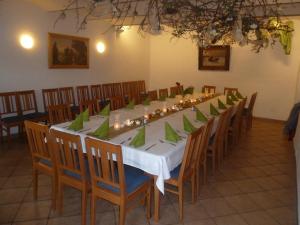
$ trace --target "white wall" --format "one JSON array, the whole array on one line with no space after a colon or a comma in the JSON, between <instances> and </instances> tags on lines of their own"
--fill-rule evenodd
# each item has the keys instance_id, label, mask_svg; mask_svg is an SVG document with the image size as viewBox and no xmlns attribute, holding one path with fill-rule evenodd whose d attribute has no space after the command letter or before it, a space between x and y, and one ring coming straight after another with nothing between
<instances>
[{"instance_id":1,"label":"white wall","mask_svg":"<svg viewBox=\"0 0 300 225\"><path fill-rule=\"evenodd\" d=\"M166 34L150 37L151 46L150 51L150 88L168 87L172 85L177 81L181 82L185 85L192 85L199 89L205 84L210 85L216 85L219 92L222 92L224 87L238 87L242 93L249 96L253 92L258 91L257 103L255 109L255 116L283 120L287 118L290 110L295 100L297 77L299 72L300 56L300 22L299 18L295 18L295 34L293 40L292 52L290 56L286 56L280 46L263 50L258 54L252 51L250 47L244 47L232 46L231 53L231 58L230 71L226 72L208 71L198 71L198 50L195 44L189 40L181 39L171 39L170 35Z\"/></svg>"},{"instance_id":2,"label":"white wall","mask_svg":"<svg viewBox=\"0 0 300 225\"><path fill-rule=\"evenodd\" d=\"M149 61L149 38L144 38L137 34L134 28L127 31L116 37L114 30L104 35L100 34L107 25L99 22L90 22L85 31L77 32L75 19L60 21L54 29L53 24L58 15L49 13L34 5L25 0L5 0L0 2L0 92L16 90L36 89L39 103L39 108L42 109L42 102L40 90L44 88L104 83L110 82L143 79L148 83ZM90 38L90 69L48 69L48 32L54 32L86 37ZM22 32L29 32L35 37L36 44L33 50L26 50L20 47L18 40L19 36ZM98 40L106 41L107 51L102 55L96 52L95 45ZM72 18L75 16L69 14L67 18Z\"/></svg>"}]
</instances>

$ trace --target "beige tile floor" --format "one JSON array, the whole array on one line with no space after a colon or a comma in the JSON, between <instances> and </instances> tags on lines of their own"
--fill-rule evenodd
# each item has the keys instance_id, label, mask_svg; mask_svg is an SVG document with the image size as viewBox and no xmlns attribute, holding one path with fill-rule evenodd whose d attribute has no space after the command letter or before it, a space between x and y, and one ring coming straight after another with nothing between
<instances>
[{"instance_id":1,"label":"beige tile floor","mask_svg":"<svg viewBox=\"0 0 300 225\"><path fill-rule=\"evenodd\" d=\"M191 204L190 186L185 187L184 221L184 225L296 225L296 190L294 154L291 142L286 141L282 134L282 124L276 122L254 121L253 128L242 139L240 143L232 149L219 172L214 177L210 176L208 184L202 185L200 195L196 204ZM51 189L49 177L41 175L39 182L39 196L38 201L34 202L32 196L31 160L24 140L15 140L9 149L6 144L0 144L0 224L27 225L80 225L80 194L76 190L66 189L64 199L64 212L61 217L51 210L50 193ZM161 206L161 219L158 224L167 225L181 224L178 219L177 197L168 194L162 198ZM97 224L108 225L118 225L118 208L107 202L98 201L97 212ZM130 225L157 224L151 219L147 222L143 206L138 206L128 214L126 224ZM89 215L87 223L89 225Z\"/></svg>"}]
</instances>

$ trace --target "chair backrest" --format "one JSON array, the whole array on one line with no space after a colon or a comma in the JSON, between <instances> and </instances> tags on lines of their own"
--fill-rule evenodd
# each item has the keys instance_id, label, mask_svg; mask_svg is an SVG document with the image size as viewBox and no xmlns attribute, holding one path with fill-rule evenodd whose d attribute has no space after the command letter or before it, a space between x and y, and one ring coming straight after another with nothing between
<instances>
[{"instance_id":1,"label":"chair backrest","mask_svg":"<svg viewBox=\"0 0 300 225\"><path fill-rule=\"evenodd\" d=\"M255 103L257 96L257 92L253 93L255 94L252 94L249 104L248 109L248 113L250 113L252 115Z\"/></svg>"},{"instance_id":2,"label":"chair backrest","mask_svg":"<svg viewBox=\"0 0 300 225\"><path fill-rule=\"evenodd\" d=\"M243 100L239 102L237 109L235 113L234 119L232 125L232 127L237 128L239 127L241 122L242 122L242 117L244 109L247 99L246 98L244 99Z\"/></svg>"},{"instance_id":3,"label":"chair backrest","mask_svg":"<svg viewBox=\"0 0 300 225\"><path fill-rule=\"evenodd\" d=\"M61 104L57 105L49 105L48 107L48 111L50 124L57 124L69 121L73 120L72 119L72 115L70 105L66 104Z\"/></svg>"},{"instance_id":4,"label":"chair backrest","mask_svg":"<svg viewBox=\"0 0 300 225\"><path fill-rule=\"evenodd\" d=\"M159 97L168 97L169 96L168 93L168 89L166 88L164 89L159 89Z\"/></svg>"},{"instance_id":5,"label":"chair backrest","mask_svg":"<svg viewBox=\"0 0 300 225\"><path fill-rule=\"evenodd\" d=\"M232 105L231 107L227 109L227 113L224 124L223 130L222 132L223 134L221 139L223 140L228 137L228 132L231 122L231 121L233 114L233 109L234 109ZM238 107L239 109L239 104Z\"/></svg>"},{"instance_id":6,"label":"chair backrest","mask_svg":"<svg viewBox=\"0 0 300 225\"><path fill-rule=\"evenodd\" d=\"M137 88L139 95L144 94L146 93L146 89L145 82L144 80L140 80L138 81L137 82Z\"/></svg>"},{"instance_id":7,"label":"chair backrest","mask_svg":"<svg viewBox=\"0 0 300 225\"><path fill-rule=\"evenodd\" d=\"M79 178L76 180L87 181L87 173L86 175L87 170L82 149L82 145L80 136L63 132L57 130L51 129L50 132L53 138L53 148L58 170L58 175L64 177L74 177Z\"/></svg>"},{"instance_id":8,"label":"chair backrest","mask_svg":"<svg viewBox=\"0 0 300 225\"><path fill-rule=\"evenodd\" d=\"M216 93L216 86L214 86L204 85L202 88L202 93Z\"/></svg>"},{"instance_id":9,"label":"chair backrest","mask_svg":"<svg viewBox=\"0 0 300 225\"><path fill-rule=\"evenodd\" d=\"M223 144L224 137L224 131L227 120L227 116L229 113L229 111L227 110L223 112L219 115L218 122L218 124L215 132L215 136L212 144L214 148L215 147L219 145L219 144Z\"/></svg>"},{"instance_id":10,"label":"chair backrest","mask_svg":"<svg viewBox=\"0 0 300 225\"><path fill-rule=\"evenodd\" d=\"M33 90L29 90L25 91L18 91L17 94L19 100L20 108L21 113L23 114L35 112L38 112L36 98L35 91Z\"/></svg>"},{"instance_id":11,"label":"chair backrest","mask_svg":"<svg viewBox=\"0 0 300 225\"><path fill-rule=\"evenodd\" d=\"M118 96L114 96L116 97L111 97L109 98L110 104L111 111L112 110L116 110L124 107L125 106L124 99L125 98Z\"/></svg>"},{"instance_id":12,"label":"chair backrest","mask_svg":"<svg viewBox=\"0 0 300 225\"><path fill-rule=\"evenodd\" d=\"M224 95L231 94L236 94L238 92L238 88L236 88L224 87Z\"/></svg>"},{"instance_id":13,"label":"chair backrest","mask_svg":"<svg viewBox=\"0 0 300 225\"><path fill-rule=\"evenodd\" d=\"M85 86L77 86L76 89L78 102L80 105L80 102L88 100L90 100L90 97L89 88L86 84Z\"/></svg>"},{"instance_id":14,"label":"chair backrest","mask_svg":"<svg viewBox=\"0 0 300 225\"><path fill-rule=\"evenodd\" d=\"M107 83L109 84L104 84L102 85L103 95L105 99L118 96L122 96L122 84L120 83Z\"/></svg>"},{"instance_id":15,"label":"chair backrest","mask_svg":"<svg viewBox=\"0 0 300 225\"><path fill-rule=\"evenodd\" d=\"M199 151L203 149L200 148L204 127L203 126L201 127L192 133L188 135L186 146L184 152L183 158L180 170L178 179L181 180L183 180L184 176L185 172L186 174L187 172L197 168L197 164L198 156L200 153Z\"/></svg>"},{"instance_id":16,"label":"chair backrest","mask_svg":"<svg viewBox=\"0 0 300 225\"><path fill-rule=\"evenodd\" d=\"M200 148L201 148L200 153L198 156L198 162L200 162L200 160L205 160L207 156L207 152L210 138L214 123L214 117L210 119L209 119L207 123L205 124L202 138Z\"/></svg>"},{"instance_id":17,"label":"chair backrest","mask_svg":"<svg viewBox=\"0 0 300 225\"><path fill-rule=\"evenodd\" d=\"M158 100L158 97L157 90L151 90L153 91L148 91L148 98L152 101Z\"/></svg>"},{"instance_id":18,"label":"chair backrest","mask_svg":"<svg viewBox=\"0 0 300 225\"><path fill-rule=\"evenodd\" d=\"M59 90L58 88L55 88L51 89L42 89L43 100L45 112L46 111L48 110L48 106L57 105L61 103L61 99L60 97Z\"/></svg>"},{"instance_id":19,"label":"chair backrest","mask_svg":"<svg viewBox=\"0 0 300 225\"><path fill-rule=\"evenodd\" d=\"M96 85L91 85L91 91L92 99L94 99L103 100L102 85L100 84Z\"/></svg>"},{"instance_id":20,"label":"chair backrest","mask_svg":"<svg viewBox=\"0 0 300 225\"><path fill-rule=\"evenodd\" d=\"M6 117L9 116L14 116L18 114L20 114L19 103L16 92L3 92L5 93L0 93L0 118Z\"/></svg>"},{"instance_id":21,"label":"chair backrest","mask_svg":"<svg viewBox=\"0 0 300 225\"><path fill-rule=\"evenodd\" d=\"M90 172L91 178L92 187L96 187L101 188L102 185L108 185L114 189L119 191L121 195L125 195L126 191L125 190L125 179L123 161L122 154L122 150L120 145L116 145L106 142L89 138L86 138L85 140Z\"/></svg>"},{"instance_id":22,"label":"chair backrest","mask_svg":"<svg viewBox=\"0 0 300 225\"><path fill-rule=\"evenodd\" d=\"M89 111L89 115L91 116L99 113L100 112L100 108L99 103L97 99L95 99L91 100L81 101L80 106L80 112L81 112L85 111L88 107Z\"/></svg>"},{"instance_id":23,"label":"chair backrest","mask_svg":"<svg viewBox=\"0 0 300 225\"><path fill-rule=\"evenodd\" d=\"M59 92L61 101L61 104L68 104L72 106L75 106L76 103L75 102L74 90L73 87L61 87L63 88L59 88Z\"/></svg>"},{"instance_id":24,"label":"chair backrest","mask_svg":"<svg viewBox=\"0 0 300 225\"><path fill-rule=\"evenodd\" d=\"M55 165L55 159L53 151L53 144L51 136L49 132L49 129L47 125L42 124L29 121L25 121L24 123L27 136L27 138L33 162L34 163L38 163L42 160L47 161L51 163L53 169ZM43 166L51 168L47 163L46 162Z\"/></svg>"},{"instance_id":25,"label":"chair backrest","mask_svg":"<svg viewBox=\"0 0 300 225\"><path fill-rule=\"evenodd\" d=\"M173 95L178 95L182 94L183 89L183 85L178 86L170 87L170 94Z\"/></svg>"},{"instance_id":26,"label":"chair backrest","mask_svg":"<svg viewBox=\"0 0 300 225\"><path fill-rule=\"evenodd\" d=\"M140 94L138 86L139 85L138 81L132 81L128 82L123 82L122 85L123 96L129 101L131 100L135 100L135 101L138 105L141 101Z\"/></svg>"}]
</instances>

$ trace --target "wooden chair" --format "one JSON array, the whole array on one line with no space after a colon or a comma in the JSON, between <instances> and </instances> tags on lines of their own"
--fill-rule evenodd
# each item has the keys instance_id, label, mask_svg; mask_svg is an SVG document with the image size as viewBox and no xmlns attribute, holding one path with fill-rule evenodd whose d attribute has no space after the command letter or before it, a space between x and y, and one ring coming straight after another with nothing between
<instances>
[{"instance_id":1,"label":"wooden chair","mask_svg":"<svg viewBox=\"0 0 300 225\"><path fill-rule=\"evenodd\" d=\"M200 149L201 154L199 154L199 158L197 161L196 180L197 191L196 193L198 194L200 190L200 170L202 167L203 173L203 183L206 184L207 180L207 153L210 137L211 139L211 134L214 123L214 118L210 118L206 124L205 124Z\"/></svg>"},{"instance_id":2,"label":"wooden chair","mask_svg":"<svg viewBox=\"0 0 300 225\"><path fill-rule=\"evenodd\" d=\"M202 88L202 93L212 93L212 94L216 93L216 86L214 86L204 85Z\"/></svg>"},{"instance_id":3,"label":"wooden chair","mask_svg":"<svg viewBox=\"0 0 300 225\"><path fill-rule=\"evenodd\" d=\"M157 90L151 90L153 91L148 91L148 97L151 101L155 101L159 99L158 98Z\"/></svg>"},{"instance_id":4,"label":"wooden chair","mask_svg":"<svg viewBox=\"0 0 300 225\"><path fill-rule=\"evenodd\" d=\"M165 190L174 194L178 195L179 199L179 213L180 221L184 220L183 219L183 189L184 185L183 185L185 181L190 180L192 185L192 203L196 202L196 179L197 159L199 158L199 154L201 154L200 150L201 150L200 146L204 128L200 127L199 129L192 133L188 136L186 145L182 162L178 167L171 171L171 178L165 181L166 184L175 187L173 188L165 188ZM178 188L175 191L174 188Z\"/></svg>"},{"instance_id":5,"label":"wooden chair","mask_svg":"<svg viewBox=\"0 0 300 225\"><path fill-rule=\"evenodd\" d=\"M145 101L146 95L147 97L146 88L145 82L144 80L135 81L137 82L137 88L140 99L140 101L141 103L144 99Z\"/></svg>"},{"instance_id":6,"label":"wooden chair","mask_svg":"<svg viewBox=\"0 0 300 225\"><path fill-rule=\"evenodd\" d=\"M96 99L101 101L103 100L102 85L100 84L96 85L91 85L91 91L92 99Z\"/></svg>"},{"instance_id":7,"label":"wooden chair","mask_svg":"<svg viewBox=\"0 0 300 225\"><path fill-rule=\"evenodd\" d=\"M173 95L181 95L183 90L183 85L179 86L170 87L170 94Z\"/></svg>"},{"instance_id":8,"label":"wooden chair","mask_svg":"<svg viewBox=\"0 0 300 225\"><path fill-rule=\"evenodd\" d=\"M104 99L108 102L110 102L111 108L113 110L120 109L118 108L123 108L125 104L124 101L122 89L122 84L120 83L111 83L107 84L103 84L102 86Z\"/></svg>"},{"instance_id":9,"label":"wooden chair","mask_svg":"<svg viewBox=\"0 0 300 225\"><path fill-rule=\"evenodd\" d=\"M64 122L71 121L72 119L72 115L70 105L66 104L60 104L58 105L52 105L48 106L49 121L51 125L56 124L62 123Z\"/></svg>"},{"instance_id":10,"label":"wooden chair","mask_svg":"<svg viewBox=\"0 0 300 225\"><path fill-rule=\"evenodd\" d=\"M90 116L98 114L100 112L100 108L99 103L97 99L92 99L94 100L90 100L82 101L80 104L80 111L81 113L87 109L88 107L89 111L89 114Z\"/></svg>"},{"instance_id":11,"label":"wooden chair","mask_svg":"<svg viewBox=\"0 0 300 225\"><path fill-rule=\"evenodd\" d=\"M150 209L151 179L143 171L123 164L122 150L120 145L114 145L104 141L87 138L85 140L88 158L91 177L92 190L91 195L91 225L95 225L96 203L97 199L103 199L118 205L120 210L119 215L119 224L124 225L127 211L130 209L128 203L140 195L146 198L147 216L148 220L150 217Z\"/></svg>"},{"instance_id":12,"label":"wooden chair","mask_svg":"<svg viewBox=\"0 0 300 225\"><path fill-rule=\"evenodd\" d=\"M217 162L219 166L220 164L221 151L223 151L224 141L224 132L227 116L229 112L228 109L220 114L218 121L218 124L215 133L209 142L210 142L207 151L207 158L211 158L212 162L212 173L215 174L216 170L216 168Z\"/></svg>"},{"instance_id":13,"label":"wooden chair","mask_svg":"<svg viewBox=\"0 0 300 225\"><path fill-rule=\"evenodd\" d=\"M253 115L253 111L257 96L258 93L256 92L253 94L252 94L248 107L246 108L243 114L244 117L246 122L246 128L248 131L251 127L252 128Z\"/></svg>"},{"instance_id":14,"label":"wooden chair","mask_svg":"<svg viewBox=\"0 0 300 225\"><path fill-rule=\"evenodd\" d=\"M224 95L231 94L236 94L238 92L238 88L234 88L224 87Z\"/></svg>"},{"instance_id":15,"label":"wooden chair","mask_svg":"<svg viewBox=\"0 0 300 225\"><path fill-rule=\"evenodd\" d=\"M42 89L42 91L44 107L45 113L48 109L48 106L57 105L61 104L61 100L58 88L54 88L52 89Z\"/></svg>"},{"instance_id":16,"label":"wooden chair","mask_svg":"<svg viewBox=\"0 0 300 225\"><path fill-rule=\"evenodd\" d=\"M84 86L77 86L76 89L78 102L79 104L83 101L91 100L90 99L89 87L86 85Z\"/></svg>"},{"instance_id":17,"label":"wooden chair","mask_svg":"<svg viewBox=\"0 0 300 225\"><path fill-rule=\"evenodd\" d=\"M232 118L234 117L233 112L234 107L231 107L227 109L228 113L226 117L223 134L223 148L220 148L221 151L219 151L220 158L218 159L220 160L219 164L221 163L223 158L228 154L228 143L229 131L231 124ZM237 107L239 107L238 105Z\"/></svg>"},{"instance_id":18,"label":"wooden chair","mask_svg":"<svg viewBox=\"0 0 300 225\"><path fill-rule=\"evenodd\" d=\"M61 101L61 104L67 104L71 106L71 110L73 114L73 116L79 113L80 112L79 108L80 107L76 105L74 91L73 87L61 87L63 88L59 88L59 92Z\"/></svg>"},{"instance_id":19,"label":"wooden chair","mask_svg":"<svg viewBox=\"0 0 300 225\"><path fill-rule=\"evenodd\" d=\"M168 89L166 88L164 89L159 89L159 97L168 97L169 96L168 93Z\"/></svg>"},{"instance_id":20,"label":"wooden chair","mask_svg":"<svg viewBox=\"0 0 300 225\"><path fill-rule=\"evenodd\" d=\"M87 162L84 157L82 149L82 145L80 136L67 133L51 129L50 133L53 137L54 142L53 142L55 158L57 163L58 183L57 205L60 215L63 210L63 190L64 186L69 186L81 191L81 208L82 206L81 224L84 225L86 224L87 198L90 187L88 180L88 169Z\"/></svg>"},{"instance_id":21,"label":"wooden chair","mask_svg":"<svg viewBox=\"0 0 300 225\"><path fill-rule=\"evenodd\" d=\"M109 98L110 106L111 110L116 110L124 107L125 105L124 98L119 96L114 96L116 97L111 97Z\"/></svg>"},{"instance_id":22,"label":"wooden chair","mask_svg":"<svg viewBox=\"0 0 300 225\"><path fill-rule=\"evenodd\" d=\"M4 134L3 132L5 131L7 135L7 140L9 144L11 140L11 133L10 131L12 127L18 127L20 133L22 129L23 119L23 117L21 116L18 98L16 92L3 92L5 93L0 93L0 133L2 141L3 141Z\"/></svg>"},{"instance_id":23,"label":"wooden chair","mask_svg":"<svg viewBox=\"0 0 300 225\"><path fill-rule=\"evenodd\" d=\"M49 132L49 129L47 125L45 125L29 121L25 121L24 123L27 136L28 143L32 159L33 177L33 196L34 200L37 200L38 192L38 177L39 173L46 174L52 178L52 206L55 210L56 206L57 186L57 176L56 163L53 151L53 140Z\"/></svg>"},{"instance_id":24,"label":"wooden chair","mask_svg":"<svg viewBox=\"0 0 300 225\"><path fill-rule=\"evenodd\" d=\"M21 91L17 92L17 95L20 106L20 111L22 116L24 120L29 120L38 122L41 121L45 121L49 118L48 117L47 113L38 111L36 98L35 91L33 90L29 90L27 91Z\"/></svg>"},{"instance_id":25,"label":"wooden chair","mask_svg":"<svg viewBox=\"0 0 300 225\"><path fill-rule=\"evenodd\" d=\"M123 82L122 85L123 96L124 96L126 101L129 102L130 100L134 100L136 104L142 103L141 102L141 98L138 86L138 81L131 81L129 82Z\"/></svg>"},{"instance_id":26,"label":"wooden chair","mask_svg":"<svg viewBox=\"0 0 300 225\"><path fill-rule=\"evenodd\" d=\"M229 133L228 133L232 140L232 144L236 145L237 144L241 134L242 122L243 122L242 119L243 113L247 99L246 98L239 102L238 107L234 116L231 121L231 123L229 129Z\"/></svg>"}]
</instances>

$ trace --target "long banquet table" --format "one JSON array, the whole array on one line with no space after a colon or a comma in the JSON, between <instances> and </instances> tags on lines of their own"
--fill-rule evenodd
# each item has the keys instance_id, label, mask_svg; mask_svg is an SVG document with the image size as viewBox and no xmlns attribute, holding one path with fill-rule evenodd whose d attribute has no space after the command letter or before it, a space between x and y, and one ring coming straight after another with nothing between
<instances>
[{"instance_id":1,"label":"long banquet table","mask_svg":"<svg viewBox=\"0 0 300 225\"><path fill-rule=\"evenodd\" d=\"M204 125L203 123L196 120L195 112L190 108L188 108L183 110L159 119L150 123L146 124L145 146L135 148L129 145L130 139L136 135L139 128L133 129L128 131L108 140L108 142L115 144L120 144L122 147L123 163L140 169L156 177L155 182L155 219L158 220L159 206L159 191L164 194L164 180L170 179L170 172L180 164L182 160L185 147L187 134L184 130L183 125L183 114L187 117L196 128L200 127ZM128 109L124 108L110 112L109 120L110 126L114 124L115 116L120 117L120 121L124 122L128 119L132 120L141 117L145 114L145 106L149 113L153 112L157 109L161 109L164 107L170 107L175 104L177 100L168 98L165 102L156 101L152 101L149 106L140 105L136 105L134 109ZM66 129L71 122L68 122L52 126L51 129L54 129L69 133L80 135L82 142L83 151L86 152L85 145L85 139L88 135L87 134L97 129L107 118L102 116L92 116L89 121L84 123L84 128L80 131L76 132ZM164 140L164 130L165 122L167 122L177 131L179 135L183 137L182 140L175 144ZM225 103L226 101L226 97L222 95L196 105L197 108L209 117L210 107L210 103L212 103L217 107L217 100L218 98ZM218 123L218 116L215 119L212 135L214 134Z\"/></svg>"}]
</instances>

